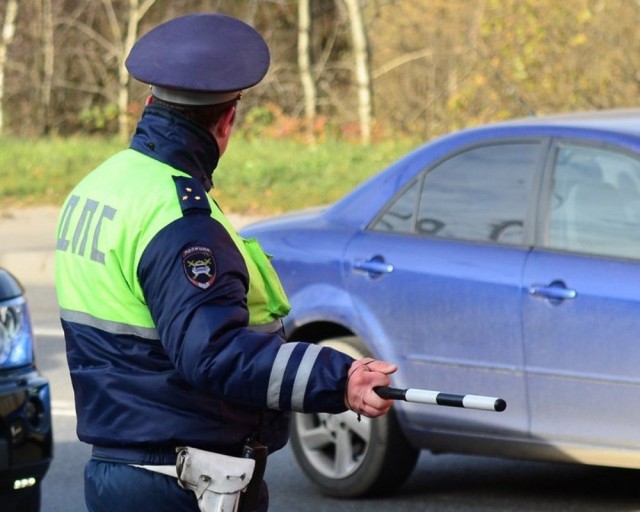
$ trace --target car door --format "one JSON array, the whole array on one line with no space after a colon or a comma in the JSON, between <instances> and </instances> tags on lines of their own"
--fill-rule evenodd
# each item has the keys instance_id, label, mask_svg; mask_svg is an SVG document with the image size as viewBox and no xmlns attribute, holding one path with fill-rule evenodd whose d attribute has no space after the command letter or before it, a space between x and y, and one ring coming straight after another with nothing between
<instances>
[{"instance_id":1,"label":"car door","mask_svg":"<svg viewBox=\"0 0 640 512\"><path fill-rule=\"evenodd\" d=\"M539 141L511 141L479 145L462 151L421 172L380 214L367 230L360 233L349 246L346 259L352 264L347 276L350 291L362 320L365 341L373 345L378 356L399 362L400 370L393 385L455 393L500 396L508 401L507 411L501 414L401 403L396 407L410 418L402 423L414 430L495 432L524 435L528 429L521 321L521 276L529 250L526 238L531 204L537 189L544 144Z\"/></svg>"},{"instance_id":2,"label":"car door","mask_svg":"<svg viewBox=\"0 0 640 512\"><path fill-rule=\"evenodd\" d=\"M612 457L614 447L640 447L640 287L640 162L636 156L610 148L558 142L555 148L549 190L548 205L542 218L543 234L538 249L534 250L526 266L524 280L527 292L523 307L523 322L525 335L527 380L530 395L532 435L542 441L557 446L564 443L563 452L579 461L585 456L581 447L591 445L608 446Z\"/></svg>"}]
</instances>

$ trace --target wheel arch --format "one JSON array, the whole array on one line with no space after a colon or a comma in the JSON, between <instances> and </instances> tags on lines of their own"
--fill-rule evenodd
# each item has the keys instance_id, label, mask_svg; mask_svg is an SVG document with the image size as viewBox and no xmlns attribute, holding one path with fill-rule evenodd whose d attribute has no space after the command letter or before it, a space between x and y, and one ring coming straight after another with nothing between
<instances>
[{"instance_id":1,"label":"wheel arch","mask_svg":"<svg viewBox=\"0 0 640 512\"><path fill-rule=\"evenodd\" d=\"M343 498L354 498L390 494L404 483L415 467L421 449L412 446L403 434L394 412L390 411L388 415L372 420L365 418L364 428L349 426L356 425L355 421L330 419L343 417L347 412L338 415L318 414L293 414L291 427L291 447L300 467L313 484L325 495ZM325 322L306 325L310 330L306 340L331 332L339 332L343 335L318 340L317 342L326 341L335 348L358 358L366 356L368 351L361 339L342 326ZM346 449L344 442L334 441L342 436L348 430L352 450L348 455L336 456L333 450ZM356 464L352 467L340 467L336 460L352 460ZM325 434L325 443L318 445L319 431ZM365 457L357 463L356 457ZM310 432L314 432L314 436L306 436ZM330 473L335 470L339 473L334 475Z\"/></svg>"},{"instance_id":2,"label":"wheel arch","mask_svg":"<svg viewBox=\"0 0 640 512\"><path fill-rule=\"evenodd\" d=\"M286 341L303 341L315 344L325 340L347 336L357 336L352 330L347 327L336 322L326 321L313 321L302 325L296 326L292 329L287 330Z\"/></svg>"}]
</instances>

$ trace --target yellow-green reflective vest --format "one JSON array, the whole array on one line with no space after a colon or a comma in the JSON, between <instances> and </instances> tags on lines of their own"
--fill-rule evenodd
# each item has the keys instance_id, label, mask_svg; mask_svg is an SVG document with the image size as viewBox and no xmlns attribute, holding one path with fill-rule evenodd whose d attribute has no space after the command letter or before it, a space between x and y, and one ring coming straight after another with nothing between
<instances>
[{"instance_id":1,"label":"yellow-green reflective vest","mask_svg":"<svg viewBox=\"0 0 640 512\"><path fill-rule=\"evenodd\" d=\"M189 175L131 149L127 149L113 156L82 180L65 201L58 221L55 272L58 297L62 312L72 312L97 320L129 327L152 338L155 327L137 276L138 265L146 247L158 232L184 215L172 176L180 176L191 179ZM205 192L203 200L207 202L213 218L225 227L244 259L249 277L247 297L250 325L255 326L272 323L289 312L290 307L280 282L267 256L255 240L244 240L236 232L214 201Z\"/></svg>"}]
</instances>

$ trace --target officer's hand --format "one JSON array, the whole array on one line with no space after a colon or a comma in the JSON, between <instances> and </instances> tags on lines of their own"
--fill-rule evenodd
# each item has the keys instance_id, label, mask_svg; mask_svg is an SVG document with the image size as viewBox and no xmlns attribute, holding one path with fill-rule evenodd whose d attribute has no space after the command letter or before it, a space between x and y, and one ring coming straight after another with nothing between
<instances>
[{"instance_id":1,"label":"officer's hand","mask_svg":"<svg viewBox=\"0 0 640 512\"><path fill-rule=\"evenodd\" d=\"M349 369L345 397L345 404L350 410L368 417L373 418L386 414L394 401L379 397L372 389L376 387L389 385L390 381L388 376L397 370L397 365L369 358L355 360Z\"/></svg>"}]
</instances>

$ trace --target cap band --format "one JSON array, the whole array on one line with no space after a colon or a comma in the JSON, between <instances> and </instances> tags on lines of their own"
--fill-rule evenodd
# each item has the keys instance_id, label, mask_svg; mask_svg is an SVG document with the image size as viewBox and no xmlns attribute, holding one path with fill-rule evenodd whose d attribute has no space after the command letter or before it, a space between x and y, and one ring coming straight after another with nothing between
<instances>
[{"instance_id":1,"label":"cap band","mask_svg":"<svg viewBox=\"0 0 640 512\"><path fill-rule=\"evenodd\" d=\"M220 104L240 98L241 91L228 92L222 93L214 93L193 91L172 89L151 85L151 91L152 95L161 100L167 102L182 105L203 106Z\"/></svg>"}]
</instances>

